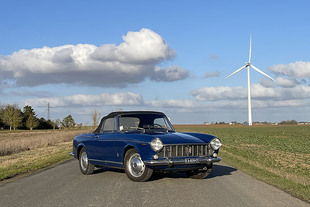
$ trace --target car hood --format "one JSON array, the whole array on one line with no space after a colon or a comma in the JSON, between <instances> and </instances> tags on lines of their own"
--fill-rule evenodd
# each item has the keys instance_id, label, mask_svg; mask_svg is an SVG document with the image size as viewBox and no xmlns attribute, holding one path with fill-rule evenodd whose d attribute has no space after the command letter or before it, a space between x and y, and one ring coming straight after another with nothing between
<instances>
[{"instance_id":1,"label":"car hood","mask_svg":"<svg viewBox=\"0 0 310 207\"><path fill-rule=\"evenodd\" d=\"M162 140L163 144L183 144L181 143L188 144L198 144L205 143L204 141L194 136L187 134L175 132L175 133L156 134L152 135L151 136L155 138L156 137L160 138Z\"/></svg>"}]
</instances>

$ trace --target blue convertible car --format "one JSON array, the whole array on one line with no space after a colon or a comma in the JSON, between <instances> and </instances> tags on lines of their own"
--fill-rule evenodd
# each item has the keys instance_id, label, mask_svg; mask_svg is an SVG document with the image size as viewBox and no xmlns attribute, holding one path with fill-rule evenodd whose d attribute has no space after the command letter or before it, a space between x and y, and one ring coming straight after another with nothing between
<instances>
[{"instance_id":1,"label":"blue convertible car","mask_svg":"<svg viewBox=\"0 0 310 207\"><path fill-rule=\"evenodd\" d=\"M92 133L79 135L74 138L73 145L73 154L75 158L79 160L79 165L80 169L83 174L92 174L95 168L104 166L123 169L130 180L140 182L149 180L155 170L160 172L173 171L186 172L189 177L199 179L207 177L210 173L212 168L212 164L221 160L218 156L218 152L221 145L219 138L207 134L195 133L177 133L174 129L166 115L160 112L146 111L123 111L119 112L113 112L108 115L103 117L97 129Z\"/></svg>"}]
</instances>

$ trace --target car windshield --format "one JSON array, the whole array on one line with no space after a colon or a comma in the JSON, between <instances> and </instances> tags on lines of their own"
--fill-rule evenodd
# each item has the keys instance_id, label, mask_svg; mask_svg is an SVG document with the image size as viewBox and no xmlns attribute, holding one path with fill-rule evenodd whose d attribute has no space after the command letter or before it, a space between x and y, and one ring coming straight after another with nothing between
<instances>
[{"instance_id":1,"label":"car windshield","mask_svg":"<svg viewBox=\"0 0 310 207\"><path fill-rule=\"evenodd\" d=\"M171 124L167 118L167 117L161 114L128 114L124 115L119 116L119 130L122 131L128 132L129 131L134 131L138 130L144 132L155 132L153 131L159 132L163 132L174 131L174 130Z\"/></svg>"}]
</instances>

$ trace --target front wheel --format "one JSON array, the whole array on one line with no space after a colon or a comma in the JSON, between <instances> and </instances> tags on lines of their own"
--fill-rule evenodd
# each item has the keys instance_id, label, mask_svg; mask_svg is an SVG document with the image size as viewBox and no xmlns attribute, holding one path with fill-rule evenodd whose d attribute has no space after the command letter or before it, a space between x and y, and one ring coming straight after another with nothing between
<instances>
[{"instance_id":1,"label":"front wheel","mask_svg":"<svg viewBox=\"0 0 310 207\"><path fill-rule=\"evenodd\" d=\"M146 181L152 176L153 172L153 170L145 166L145 165L136 149L129 149L126 153L124 160L125 171L127 176L130 180L138 182L142 182Z\"/></svg>"},{"instance_id":2,"label":"front wheel","mask_svg":"<svg viewBox=\"0 0 310 207\"><path fill-rule=\"evenodd\" d=\"M80 170L84 175L88 175L93 173L95 166L89 162L88 156L86 150L83 148L82 148L79 155L79 164Z\"/></svg>"},{"instance_id":3,"label":"front wheel","mask_svg":"<svg viewBox=\"0 0 310 207\"><path fill-rule=\"evenodd\" d=\"M189 171L185 173L191 178L194 179L203 179L207 177L211 172L212 171L212 167L213 166L209 167L205 170L201 170Z\"/></svg>"}]
</instances>

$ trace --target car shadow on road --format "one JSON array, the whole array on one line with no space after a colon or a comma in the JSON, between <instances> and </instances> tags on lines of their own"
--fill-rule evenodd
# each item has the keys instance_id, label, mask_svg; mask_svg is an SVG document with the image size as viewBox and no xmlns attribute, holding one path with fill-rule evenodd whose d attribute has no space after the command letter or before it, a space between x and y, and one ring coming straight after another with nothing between
<instances>
[{"instance_id":1,"label":"car shadow on road","mask_svg":"<svg viewBox=\"0 0 310 207\"><path fill-rule=\"evenodd\" d=\"M227 176L233 174L231 173L237 170L237 169L230 166L219 165L215 164L217 165L213 165L213 168L209 176L206 178L204 179L209 179L221 176ZM180 179L184 178L188 179L189 178L186 173L161 173L155 172L152 177L150 181L152 181L159 180L165 178L175 178Z\"/></svg>"},{"instance_id":2,"label":"car shadow on road","mask_svg":"<svg viewBox=\"0 0 310 207\"><path fill-rule=\"evenodd\" d=\"M215 177L231 175L233 173L231 172L237 171L237 169L230 166L218 165L213 165L213 167L212 171L208 177L206 178L211 178Z\"/></svg>"},{"instance_id":3,"label":"car shadow on road","mask_svg":"<svg viewBox=\"0 0 310 207\"><path fill-rule=\"evenodd\" d=\"M231 173L235 171L238 169L229 166L223 165L216 165L218 164L214 165L212 171L208 177L205 179L209 179L221 176L227 176L233 174ZM166 178L173 178L180 179L184 178L188 179L189 177L185 174L187 173L175 172L162 173L160 172L154 172L153 176L151 177L150 181L154 181ZM105 167L101 167L103 168L96 168L96 169L93 174L98 174L107 172L120 173L125 174L125 171L121 169L117 169Z\"/></svg>"}]
</instances>

